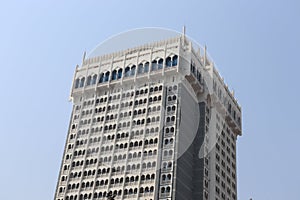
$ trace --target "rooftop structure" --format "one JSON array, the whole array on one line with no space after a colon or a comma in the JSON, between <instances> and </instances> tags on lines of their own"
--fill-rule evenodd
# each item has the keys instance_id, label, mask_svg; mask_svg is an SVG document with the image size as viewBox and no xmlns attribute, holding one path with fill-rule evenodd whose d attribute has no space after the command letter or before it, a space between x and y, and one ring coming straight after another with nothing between
<instances>
[{"instance_id":1,"label":"rooftop structure","mask_svg":"<svg viewBox=\"0 0 300 200\"><path fill-rule=\"evenodd\" d=\"M174 199L237 200L236 173L236 141L238 136L242 134L241 121L241 108L214 66L213 61L206 55L206 48L198 48L183 34L169 39L147 44L117 52L87 58L84 56L81 66L77 66L74 75L70 97L73 104L73 109L55 196L55 200L114 199L169 200Z\"/></svg>"}]
</instances>

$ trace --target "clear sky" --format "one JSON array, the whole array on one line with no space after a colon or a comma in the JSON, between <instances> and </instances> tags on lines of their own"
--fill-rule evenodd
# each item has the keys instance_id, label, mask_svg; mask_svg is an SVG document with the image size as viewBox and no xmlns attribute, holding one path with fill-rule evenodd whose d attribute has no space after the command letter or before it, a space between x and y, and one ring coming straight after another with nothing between
<instances>
[{"instance_id":1,"label":"clear sky","mask_svg":"<svg viewBox=\"0 0 300 200\"><path fill-rule=\"evenodd\" d=\"M299 55L300 37L300 0L228 0L162 1L156 0L142 1L19 1L1 1L0 10L0 64L1 70L0 89L1 93L0 140L1 163L0 168L0 199L53 200L71 111L71 104L68 100L75 65L81 63L83 52L90 51L98 44L112 35L134 28L151 27L163 27L180 31L185 24L187 28L187 34L200 43L208 45L208 50L225 80L234 91L243 109L243 136L238 139L237 158L238 166L238 200L246 200L251 197L255 200L300 200L300 155L299 107L300 97L299 83L300 63Z\"/></svg>"}]
</instances>

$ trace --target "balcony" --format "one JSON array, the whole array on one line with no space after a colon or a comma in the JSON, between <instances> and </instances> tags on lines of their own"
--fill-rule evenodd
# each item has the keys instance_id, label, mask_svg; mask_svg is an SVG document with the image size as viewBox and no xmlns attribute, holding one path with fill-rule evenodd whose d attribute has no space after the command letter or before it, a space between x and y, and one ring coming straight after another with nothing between
<instances>
[{"instance_id":1,"label":"balcony","mask_svg":"<svg viewBox=\"0 0 300 200\"><path fill-rule=\"evenodd\" d=\"M163 161L168 160L173 160L173 155L166 155L168 156L163 156L162 159Z\"/></svg>"},{"instance_id":2,"label":"balcony","mask_svg":"<svg viewBox=\"0 0 300 200\"><path fill-rule=\"evenodd\" d=\"M197 93L197 95L203 93L204 89L203 83L199 82L195 76L191 73L190 75L186 75L185 77L186 79L190 84L196 95Z\"/></svg>"},{"instance_id":3,"label":"balcony","mask_svg":"<svg viewBox=\"0 0 300 200\"><path fill-rule=\"evenodd\" d=\"M109 86L109 82L108 81L106 82L98 83L97 86L97 90L100 90L104 88L108 88Z\"/></svg>"},{"instance_id":4,"label":"balcony","mask_svg":"<svg viewBox=\"0 0 300 200\"><path fill-rule=\"evenodd\" d=\"M140 192L139 197L152 197L154 193L152 192L147 192L145 193L141 193Z\"/></svg>"},{"instance_id":5,"label":"balcony","mask_svg":"<svg viewBox=\"0 0 300 200\"><path fill-rule=\"evenodd\" d=\"M236 120L235 121L229 112L226 112L226 114L225 119L227 123L234 133L238 135L241 135L241 127Z\"/></svg>"},{"instance_id":6,"label":"balcony","mask_svg":"<svg viewBox=\"0 0 300 200\"><path fill-rule=\"evenodd\" d=\"M133 84L135 81L135 77L134 76L130 76L128 77L124 77L123 81L121 82L123 83L119 82L119 84L127 83L125 84Z\"/></svg>"},{"instance_id":7,"label":"balcony","mask_svg":"<svg viewBox=\"0 0 300 200\"><path fill-rule=\"evenodd\" d=\"M160 193L160 198L164 198L171 197L171 193L170 192L168 193Z\"/></svg>"},{"instance_id":8,"label":"balcony","mask_svg":"<svg viewBox=\"0 0 300 200\"><path fill-rule=\"evenodd\" d=\"M132 198L136 199L138 195L136 194L124 194L124 199L132 199Z\"/></svg>"}]
</instances>

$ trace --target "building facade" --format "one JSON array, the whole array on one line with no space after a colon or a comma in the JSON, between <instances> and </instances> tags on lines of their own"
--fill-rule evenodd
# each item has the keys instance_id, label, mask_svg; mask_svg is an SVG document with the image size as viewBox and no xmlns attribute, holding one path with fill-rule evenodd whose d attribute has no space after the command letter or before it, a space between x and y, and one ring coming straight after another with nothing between
<instances>
[{"instance_id":1,"label":"building facade","mask_svg":"<svg viewBox=\"0 0 300 200\"><path fill-rule=\"evenodd\" d=\"M175 199L212 200L237 200L236 155L236 141L241 132L241 108L217 71L212 61L206 55L206 50L195 49L194 45L183 35L173 38L106 55L101 55L90 58L84 58L81 66L76 67L71 93L73 108L54 200L116 199L167 200Z\"/></svg>"}]
</instances>

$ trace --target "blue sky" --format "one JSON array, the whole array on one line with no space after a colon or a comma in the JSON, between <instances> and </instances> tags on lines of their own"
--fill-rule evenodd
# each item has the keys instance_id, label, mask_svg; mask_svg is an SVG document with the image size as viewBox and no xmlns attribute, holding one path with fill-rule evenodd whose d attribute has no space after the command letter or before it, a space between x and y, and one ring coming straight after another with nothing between
<instances>
[{"instance_id":1,"label":"blue sky","mask_svg":"<svg viewBox=\"0 0 300 200\"><path fill-rule=\"evenodd\" d=\"M1 132L0 151L2 156L0 170L0 199L24 199L28 200L53 199L71 111L71 104L68 100L73 73L76 65L81 63L83 52L90 51L98 44L112 35L134 28L151 27L163 27L180 31L184 24L187 28L187 34L203 45L207 44L209 53L214 60L221 74L230 87L234 89L237 98L243 109L243 136L238 139L237 158L238 166L238 199L269 200L300 200L299 182L300 157L299 104L300 100L299 85L300 62L299 57L300 35L300 2L296 0L267 0L263 1L259 0L163 1L48 1L12 1L1 1L0 12L0 47L1 75L0 84L2 113L0 117Z\"/></svg>"}]
</instances>

